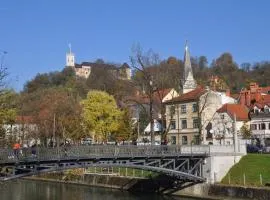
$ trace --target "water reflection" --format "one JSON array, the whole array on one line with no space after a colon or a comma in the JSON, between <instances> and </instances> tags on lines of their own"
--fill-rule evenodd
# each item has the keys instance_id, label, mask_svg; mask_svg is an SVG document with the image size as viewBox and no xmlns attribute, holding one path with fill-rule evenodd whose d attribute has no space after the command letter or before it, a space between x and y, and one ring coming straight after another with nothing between
<instances>
[{"instance_id":1,"label":"water reflection","mask_svg":"<svg viewBox=\"0 0 270 200\"><path fill-rule=\"evenodd\" d=\"M79 185L67 184L55 183L39 181L22 180L18 180L0 184L0 199L3 200L91 200L147 200L151 199L160 200L191 200L191 199L162 196L155 194L131 194L125 191L91 187Z\"/></svg>"}]
</instances>

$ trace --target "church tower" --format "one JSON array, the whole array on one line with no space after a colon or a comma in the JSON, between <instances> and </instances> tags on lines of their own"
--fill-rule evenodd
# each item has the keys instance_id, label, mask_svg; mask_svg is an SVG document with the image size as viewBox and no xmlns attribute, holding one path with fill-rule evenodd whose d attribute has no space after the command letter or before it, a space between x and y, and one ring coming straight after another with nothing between
<instances>
[{"instance_id":1,"label":"church tower","mask_svg":"<svg viewBox=\"0 0 270 200\"><path fill-rule=\"evenodd\" d=\"M184 61L184 67L183 76L181 81L182 83L182 94L184 94L193 90L196 89L197 85L196 81L194 80L193 75L191 64L190 55L187 43L187 41L185 46Z\"/></svg>"},{"instance_id":2,"label":"church tower","mask_svg":"<svg viewBox=\"0 0 270 200\"><path fill-rule=\"evenodd\" d=\"M73 52L72 54L71 48L71 44L69 44L69 51L66 55L66 66L71 67L75 67L75 56Z\"/></svg>"}]
</instances>

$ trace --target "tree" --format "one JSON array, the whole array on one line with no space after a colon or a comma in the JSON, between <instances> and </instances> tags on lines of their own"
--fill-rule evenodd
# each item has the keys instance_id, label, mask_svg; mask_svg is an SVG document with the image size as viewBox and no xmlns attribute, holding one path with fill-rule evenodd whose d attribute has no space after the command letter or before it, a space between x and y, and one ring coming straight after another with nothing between
<instances>
[{"instance_id":1,"label":"tree","mask_svg":"<svg viewBox=\"0 0 270 200\"><path fill-rule=\"evenodd\" d=\"M87 94L87 98L81 101L83 113L82 112L84 127L90 132L93 139L98 142L105 142L108 140L108 136L113 132L117 131L119 129L121 116L121 111L117 107L114 97L105 92L101 91L91 91Z\"/></svg>"},{"instance_id":2,"label":"tree","mask_svg":"<svg viewBox=\"0 0 270 200\"><path fill-rule=\"evenodd\" d=\"M243 139L250 139L251 135L251 130L250 130L248 125L245 121L244 123L240 129L240 133L242 134Z\"/></svg>"},{"instance_id":3,"label":"tree","mask_svg":"<svg viewBox=\"0 0 270 200\"><path fill-rule=\"evenodd\" d=\"M200 69L202 70L207 67L208 62L206 56L200 56L199 59L199 63L198 64Z\"/></svg>"},{"instance_id":4,"label":"tree","mask_svg":"<svg viewBox=\"0 0 270 200\"><path fill-rule=\"evenodd\" d=\"M34 133L28 137L36 138L40 138L43 144L46 145L48 144L48 138L54 141L58 140L58 144L62 140L68 138L76 140L82 135L84 134L82 130L80 121L81 111L79 102L80 98L73 91L68 88L60 87L53 87L55 88L41 89L31 93L21 93L20 98L20 102L18 106L19 110L18 113L22 116L31 116L33 119L33 123L37 125L38 129L38 133Z\"/></svg>"},{"instance_id":5,"label":"tree","mask_svg":"<svg viewBox=\"0 0 270 200\"><path fill-rule=\"evenodd\" d=\"M16 106L16 102L17 96L15 92L11 90L2 90L0 96L0 139L2 140L1 145L5 145L3 143L7 144L7 142L5 139L6 133L9 132L12 134L13 128L12 129L13 124L15 124L16 115L17 111ZM4 126L4 125L8 125L10 126L10 130L5 129ZM12 138L10 139L14 140L17 138Z\"/></svg>"},{"instance_id":6,"label":"tree","mask_svg":"<svg viewBox=\"0 0 270 200\"><path fill-rule=\"evenodd\" d=\"M151 143L153 146L155 144L154 137L154 128L153 107L153 95L156 88L153 82L153 76L151 73L151 67L158 65L160 63L159 58L160 57L151 50L147 51L149 52L144 53L139 45L133 47L133 54L134 54L131 58L132 67L135 69L137 74L139 78L138 80L145 93L149 100L149 114L150 118L149 119L150 123L150 127Z\"/></svg>"},{"instance_id":7,"label":"tree","mask_svg":"<svg viewBox=\"0 0 270 200\"><path fill-rule=\"evenodd\" d=\"M136 141L137 137L133 134L132 129L131 117L128 109L126 107L122 112L120 118L118 130L112 133L112 138L116 141L120 142L121 141L126 141L131 139L132 141Z\"/></svg>"}]
</instances>

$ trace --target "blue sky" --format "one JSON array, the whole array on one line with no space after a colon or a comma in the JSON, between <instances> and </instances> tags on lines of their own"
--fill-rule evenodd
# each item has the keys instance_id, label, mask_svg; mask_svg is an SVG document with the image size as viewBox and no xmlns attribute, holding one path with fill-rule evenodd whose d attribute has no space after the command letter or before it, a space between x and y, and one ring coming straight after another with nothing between
<instances>
[{"instance_id":1,"label":"blue sky","mask_svg":"<svg viewBox=\"0 0 270 200\"><path fill-rule=\"evenodd\" d=\"M37 0L1 0L0 7L0 22L1 26L0 39L0 49L8 52L4 60L10 74L9 79L9 85L17 90L21 90L26 81L31 79L38 73L48 72L62 69L65 64L65 54L68 49L68 43L72 43L72 49L76 56L76 62L87 61L93 61L99 58L113 62L127 62L131 53L132 44L139 43L146 50L151 48L164 59L171 55L182 59L185 40L188 39L192 56L206 55L209 62L224 52L232 52L236 63L270 60L270 1L266 0L253 1L249 0L169 0Z\"/></svg>"}]
</instances>

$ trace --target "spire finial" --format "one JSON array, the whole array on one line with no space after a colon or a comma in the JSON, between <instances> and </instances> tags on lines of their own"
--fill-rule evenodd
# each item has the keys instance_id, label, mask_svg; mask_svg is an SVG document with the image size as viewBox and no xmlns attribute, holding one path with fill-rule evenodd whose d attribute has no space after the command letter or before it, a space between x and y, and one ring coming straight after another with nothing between
<instances>
[{"instance_id":1,"label":"spire finial","mask_svg":"<svg viewBox=\"0 0 270 200\"><path fill-rule=\"evenodd\" d=\"M71 53L71 43L68 44L69 48L69 52Z\"/></svg>"},{"instance_id":2,"label":"spire finial","mask_svg":"<svg viewBox=\"0 0 270 200\"><path fill-rule=\"evenodd\" d=\"M185 43L185 49L187 52L188 48L188 40L186 40Z\"/></svg>"}]
</instances>

